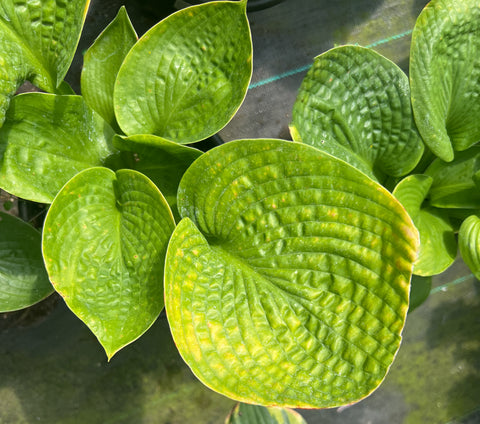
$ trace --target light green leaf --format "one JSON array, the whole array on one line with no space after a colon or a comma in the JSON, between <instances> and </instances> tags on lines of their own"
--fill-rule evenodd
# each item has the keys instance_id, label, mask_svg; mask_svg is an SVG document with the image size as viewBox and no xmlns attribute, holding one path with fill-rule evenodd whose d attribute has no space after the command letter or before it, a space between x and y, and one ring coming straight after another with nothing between
<instances>
[{"instance_id":1,"label":"light green leaf","mask_svg":"<svg viewBox=\"0 0 480 424\"><path fill-rule=\"evenodd\" d=\"M152 180L165 197L176 217L178 217L177 206L177 196L178 186L183 175L187 169L203 152L196 149L166 140L154 135L135 135L129 137L115 136L113 143L116 148L121 151L134 153L129 159L129 168L134 169L142 173Z\"/></svg>"},{"instance_id":2,"label":"light green leaf","mask_svg":"<svg viewBox=\"0 0 480 424\"><path fill-rule=\"evenodd\" d=\"M396 177L404 175L412 170L421 158L424 148L413 119L410 102L410 92L408 78L394 63L372 50L357 46L342 46L330 50L317 57L302 83L292 114L294 139L314 146L346 161L369 175L374 175L381 180L385 174Z\"/></svg>"},{"instance_id":3,"label":"light green leaf","mask_svg":"<svg viewBox=\"0 0 480 424\"><path fill-rule=\"evenodd\" d=\"M121 7L116 17L105 29L84 55L84 63L81 76L81 90L87 104L103 117L112 127L117 128L113 104L113 95L115 82L118 71L125 57L129 51L137 41L137 36L126 11L125 7Z\"/></svg>"},{"instance_id":4,"label":"light green leaf","mask_svg":"<svg viewBox=\"0 0 480 424\"><path fill-rule=\"evenodd\" d=\"M480 192L475 182L475 175L480 169L480 146L474 146L466 151L456 153L455 158L452 162L447 163L439 159L435 160L427 169L425 173L433 178L433 183L429 193L430 203L434 206L442 208L468 208L473 209L480 208Z\"/></svg>"},{"instance_id":5,"label":"light green leaf","mask_svg":"<svg viewBox=\"0 0 480 424\"><path fill-rule=\"evenodd\" d=\"M459 247L462 258L477 279L480 279L480 218L476 215L472 215L465 220L461 225L458 237L459 241Z\"/></svg>"},{"instance_id":6,"label":"light green leaf","mask_svg":"<svg viewBox=\"0 0 480 424\"><path fill-rule=\"evenodd\" d=\"M402 204L412 218L420 234L420 247L418 257L415 263L414 274L422 276L430 276L438 274L442 272L452 264L456 257L457 245L454 230L448 218L447 212L424 205L424 201L432 184L433 179L426 175L410 175L398 183L393 192L393 194Z\"/></svg>"},{"instance_id":7,"label":"light green leaf","mask_svg":"<svg viewBox=\"0 0 480 424\"><path fill-rule=\"evenodd\" d=\"M41 252L41 234L31 226L17 218L0 211L0 312L6 312L21 309L33 305L46 297L54 291L48 279Z\"/></svg>"},{"instance_id":8,"label":"light green leaf","mask_svg":"<svg viewBox=\"0 0 480 424\"><path fill-rule=\"evenodd\" d=\"M431 290L432 282L432 276L424 277L413 274L411 284L410 300L409 309L409 313L425 302L429 295Z\"/></svg>"},{"instance_id":9,"label":"light green leaf","mask_svg":"<svg viewBox=\"0 0 480 424\"><path fill-rule=\"evenodd\" d=\"M90 1L86 0L48 0L36 1L14 0L2 0L0 4L0 125L2 124L9 104L10 98L27 78L42 89L49 92L56 92L62 81L72 61Z\"/></svg>"},{"instance_id":10,"label":"light green leaf","mask_svg":"<svg viewBox=\"0 0 480 424\"><path fill-rule=\"evenodd\" d=\"M113 131L103 120L86 105L81 96L62 96L40 93L28 93L15 97L7 114L7 120L0 130L0 187L8 192L22 198L38 202L51 203L54 197L64 184L79 171L94 166L102 165L104 160L115 151L110 145Z\"/></svg>"},{"instance_id":11,"label":"light green leaf","mask_svg":"<svg viewBox=\"0 0 480 424\"><path fill-rule=\"evenodd\" d=\"M432 0L425 8L418 18L412 36L410 63L410 78L412 94L412 105L417 126L427 146L444 161L451 161L454 157L454 150L464 150L480 140L480 102L478 101L480 94L480 10L478 0Z\"/></svg>"},{"instance_id":12,"label":"light green leaf","mask_svg":"<svg viewBox=\"0 0 480 424\"><path fill-rule=\"evenodd\" d=\"M367 396L383 379L398 349L408 305L409 283L417 248L417 232L401 205L382 187L349 165L307 145L277 140L239 140L214 148L195 161L185 174L179 186L178 205L183 218L172 235L167 254L165 281L166 310L174 339L181 354L198 378L212 389L242 402L291 407L329 407L349 403Z\"/></svg>"},{"instance_id":13,"label":"light green leaf","mask_svg":"<svg viewBox=\"0 0 480 424\"><path fill-rule=\"evenodd\" d=\"M69 181L56 197L46 217L43 236L43 254L50 280L70 308L94 333L104 348L109 359L120 349L138 338L151 326L163 308L163 272L166 247L174 226L173 218L165 200L153 183L148 178L133 170L120 170L115 173L107 168L92 168L81 172Z\"/></svg>"},{"instance_id":14,"label":"light green leaf","mask_svg":"<svg viewBox=\"0 0 480 424\"><path fill-rule=\"evenodd\" d=\"M292 409L275 407L266 408L262 406L245 404L243 403L238 403L227 418L224 424L307 424L301 415Z\"/></svg>"},{"instance_id":15,"label":"light green leaf","mask_svg":"<svg viewBox=\"0 0 480 424\"><path fill-rule=\"evenodd\" d=\"M207 138L220 130L230 120L241 104L246 93L252 72L252 51L250 31L246 15L246 0L238 1L217 1L180 10L156 25L140 39L127 56L119 72L114 93L115 112L120 127L127 135L142 134L154 134L179 143L189 143Z\"/></svg>"}]
</instances>

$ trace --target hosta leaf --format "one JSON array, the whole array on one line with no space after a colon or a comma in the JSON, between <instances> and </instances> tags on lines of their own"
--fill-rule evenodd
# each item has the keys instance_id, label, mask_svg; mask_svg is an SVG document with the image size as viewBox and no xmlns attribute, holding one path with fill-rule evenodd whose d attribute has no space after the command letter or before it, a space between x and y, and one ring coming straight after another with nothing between
<instances>
[{"instance_id":1,"label":"hosta leaf","mask_svg":"<svg viewBox=\"0 0 480 424\"><path fill-rule=\"evenodd\" d=\"M413 111L418 128L425 142L434 153L444 161L451 161L454 157L454 150L464 150L480 140L480 104L478 100L480 93L480 8L478 0L432 0L425 8L418 18L412 36L410 63L410 75Z\"/></svg>"},{"instance_id":2,"label":"hosta leaf","mask_svg":"<svg viewBox=\"0 0 480 424\"><path fill-rule=\"evenodd\" d=\"M475 175L480 169L480 146L475 146L463 152L457 152L454 161L447 163L437 158L424 172L433 178L433 183L429 193L430 203L434 206L444 208L480 208L480 192L475 182Z\"/></svg>"},{"instance_id":3,"label":"hosta leaf","mask_svg":"<svg viewBox=\"0 0 480 424\"><path fill-rule=\"evenodd\" d=\"M310 144L346 161L363 171L381 178L385 174L398 177L410 172L421 158L424 147L414 123L411 109L408 77L392 62L372 50L357 46L342 46L328 51L317 57L302 83L292 114L294 131L302 142Z\"/></svg>"},{"instance_id":4,"label":"hosta leaf","mask_svg":"<svg viewBox=\"0 0 480 424\"><path fill-rule=\"evenodd\" d=\"M21 309L32 305L45 298L54 291L48 279L41 252L41 234L31 226L17 218L5 213L0 212L0 312L6 312Z\"/></svg>"},{"instance_id":5,"label":"hosta leaf","mask_svg":"<svg viewBox=\"0 0 480 424\"><path fill-rule=\"evenodd\" d=\"M163 272L166 247L174 225L173 218L165 200L153 183L148 178L133 170L120 170L115 173L107 168L92 168L81 172L69 181L56 197L46 217L43 236L43 254L50 280L70 308L94 333L110 358L120 349L135 340L149 328L163 308Z\"/></svg>"},{"instance_id":6,"label":"hosta leaf","mask_svg":"<svg viewBox=\"0 0 480 424\"><path fill-rule=\"evenodd\" d=\"M113 132L103 119L88 107L80 96L61 96L39 93L29 93L15 97L7 114L7 120L0 130L0 187L16 196L38 202L51 203L54 197L64 184L79 171L94 166L102 165L105 159L114 152L110 144Z\"/></svg>"},{"instance_id":7,"label":"hosta leaf","mask_svg":"<svg viewBox=\"0 0 480 424\"><path fill-rule=\"evenodd\" d=\"M432 184L433 179L426 175L410 175L402 180L394 189L393 194L404 206L407 211L412 218L419 232L420 238L420 247L418 257L415 263L414 274L422 276L429 276L438 274L442 272L452 264L456 257L457 245L454 230L448 218L447 212L427 206L422 205Z\"/></svg>"},{"instance_id":8,"label":"hosta leaf","mask_svg":"<svg viewBox=\"0 0 480 424\"><path fill-rule=\"evenodd\" d=\"M179 143L187 143L204 139L219 131L232 117L244 99L252 71L252 50L249 26L246 17L246 0L238 1L219 1L180 10L156 25L141 38L127 56L119 72L114 94L115 113L120 127L127 135L140 134L154 134Z\"/></svg>"},{"instance_id":9,"label":"hosta leaf","mask_svg":"<svg viewBox=\"0 0 480 424\"><path fill-rule=\"evenodd\" d=\"M173 336L181 354L198 378L211 388L237 400L266 406L329 407L354 401L366 396L378 386L384 377L397 351L408 305L409 281L417 247L417 232L401 205L383 188L348 164L307 145L277 140L241 140L216 147L197 159L184 175L179 187L178 206L183 218L172 235L167 254L165 281L166 310Z\"/></svg>"},{"instance_id":10,"label":"hosta leaf","mask_svg":"<svg viewBox=\"0 0 480 424\"><path fill-rule=\"evenodd\" d=\"M175 215L178 215L176 211L178 185L184 173L194 160L201 156L202 152L196 149L175 143L153 135L136 135L128 137L115 136L113 145L121 151L134 152L129 163L129 168L134 169L142 173L152 180L160 190L167 200Z\"/></svg>"},{"instance_id":11,"label":"hosta leaf","mask_svg":"<svg viewBox=\"0 0 480 424\"><path fill-rule=\"evenodd\" d=\"M115 18L105 29L84 55L84 64L82 69L81 80L82 95L84 96L86 103L101 115L111 126L116 128L117 126L113 105L113 94L116 77L122 63L125 57L137 40L137 36L126 11L125 7L122 7Z\"/></svg>"},{"instance_id":12,"label":"hosta leaf","mask_svg":"<svg viewBox=\"0 0 480 424\"><path fill-rule=\"evenodd\" d=\"M432 284L432 276L424 277L416 275L413 275L411 283L410 301L409 308L409 313L411 312L423 303L428 297L430 293Z\"/></svg>"},{"instance_id":13,"label":"hosta leaf","mask_svg":"<svg viewBox=\"0 0 480 424\"><path fill-rule=\"evenodd\" d=\"M307 424L301 415L295 411L287 408L281 408L275 407L267 408L262 406L245 404L243 403L238 403L227 418L224 424Z\"/></svg>"},{"instance_id":14,"label":"hosta leaf","mask_svg":"<svg viewBox=\"0 0 480 424\"><path fill-rule=\"evenodd\" d=\"M461 225L458 237L459 239L459 247L462 258L477 279L480 279L480 218L476 215L472 215L465 220Z\"/></svg>"},{"instance_id":15,"label":"hosta leaf","mask_svg":"<svg viewBox=\"0 0 480 424\"><path fill-rule=\"evenodd\" d=\"M79 38L90 0L48 0L36 1L14 0L3 0L0 4L0 126L3 121L10 99L22 82L28 79L45 91L54 92L60 85L71 63Z\"/></svg>"}]
</instances>

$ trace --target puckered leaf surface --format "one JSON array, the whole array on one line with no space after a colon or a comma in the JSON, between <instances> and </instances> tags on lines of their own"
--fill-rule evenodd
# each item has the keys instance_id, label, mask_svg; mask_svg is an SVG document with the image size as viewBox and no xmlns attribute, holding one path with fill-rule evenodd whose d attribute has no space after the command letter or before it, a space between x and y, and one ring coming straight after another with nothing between
<instances>
[{"instance_id":1,"label":"puckered leaf surface","mask_svg":"<svg viewBox=\"0 0 480 424\"><path fill-rule=\"evenodd\" d=\"M157 188L148 178L133 170L120 170L115 173L107 168L90 168L78 174L68 182L56 197L50 208L44 225L43 240L43 254L50 280L70 308L94 333L110 358L120 349L135 340L149 328L163 308L163 273L166 247L174 226L173 217L165 200Z\"/></svg>"},{"instance_id":2,"label":"puckered leaf surface","mask_svg":"<svg viewBox=\"0 0 480 424\"><path fill-rule=\"evenodd\" d=\"M43 90L50 92L56 92L66 74L74 55L90 0L48 0L36 1L14 0L1 0L0 5L0 126L3 121L11 97L22 83L28 79Z\"/></svg>"},{"instance_id":3,"label":"puckered leaf surface","mask_svg":"<svg viewBox=\"0 0 480 424\"><path fill-rule=\"evenodd\" d=\"M152 134L180 143L195 142L209 137L225 126L240 106L246 94L252 71L252 49L250 31L246 15L246 0L238 1L218 1L183 9L171 15L148 31L136 44L127 56L119 71L114 94L115 111L118 122L125 135Z\"/></svg>"},{"instance_id":4,"label":"puckered leaf surface","mask_svg":"<svg viewBox=\"0 0 480 424\"><path fill-rule=\"evenodd\" d=\"M307 145L277 140L240 140L217 147L198 158L184 175L179 187L178 206L183 218L172 235L167 254L165 281L166 310L173 336L181 354L200 380L213 389L240 401L257 403L265 406L330 407L355 401L366 396L380 384L396 354L408 307L409 283L417 248L417 231L402 206L382 187L348 164Z\"/></svg>"},{"instance_id":5,"label":"puckered leaf surface","mask_svg":"<svg viewBox=\"0 0 480 424\"><path fill-rule=\"evenodd\" d=\"M292 114L292 134L294 139L314 146L346 161L369 175L374 175L381 180L383 175L401 176L411 171L421 158L424 148L413 119L410 101L410 92L408 78L399 67L373 50L357 46L343 46L329 50L316 58L312 67L303 81Z\"/></svg>"},{"instance_id":6,"label":"puckered leaf surface","mask_svg":"<svg viewBox=\"0 0 480 424\"><path fill-rule=\"evenodd\" d=\"M416 123L424 141L433 152L444 161L451 161L454 157L454 150L464 150L480 140L480 104L479 100L480 92L480 5L478 0L432 0L425 8L418 18L412 36L410 63L410 76L412 96L412 105Z\"/></svg>"}]
</instances>

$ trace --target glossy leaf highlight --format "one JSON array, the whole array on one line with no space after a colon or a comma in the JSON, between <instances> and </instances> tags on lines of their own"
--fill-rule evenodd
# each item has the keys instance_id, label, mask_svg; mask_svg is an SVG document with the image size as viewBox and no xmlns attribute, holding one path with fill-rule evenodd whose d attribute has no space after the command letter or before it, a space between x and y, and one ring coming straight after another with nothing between
<instances>
[{"instance_id":1,"label":"glossy leaf highlight","mask_svg":"<svg viewBox=\"0 0 480 424\"><path fill-rule=\"evenodd\" d=\"M163 308L163 274L165 254L168 241L174 226L173 218L165 200L153 183L148 178L133 170L120 170L115 173L107 168L92 168L81 172L69 181L56 197L46 217L43 236L43 254L50 280L70 308L94 333L110 358L120 349L135 340L149 328Z\"/></svg>"},{"instance_id":2,"label":"glossy leaf highlight","mask_svg":"<svg viewBox=\"0 0 480 424\"><path fill-rule=\"evenodd\" d=\"M30 225L11 215L0 212L0 312L6 312L21 309L32 305L42 300L54 291L44 266L41 250L41 234Z\"/></svg>"},{"instance_id":3,"label":"glossy leaf highlight","mask_svg":"<svg viewBox=\"0 0 480 424\"><path fill-rule=\"evenodd\" d=\"M184 217L175 230L169 244L165 277L166 309L173 336L181 354L198 378L214 390L243 402L292 407L330 407L356 401L371 393L382 381L397 351L408 305L409 283L417 248L417 232L401 205L383 188L348 164L307 145L277 140L238 140L215 148L200 157L187 171L180 184L178 199L180 214Z\"/></svg>"},{"instance_id":4,"label":"glossy leaf highlight","mask_svg":"<svg viewBox=\"0 0 480 424\"><path fill-rule=\"evenodd\" d=\"M116 151L111 146L113 131L102 118L90 109L80 96L62 96L39 93L28 93L15 97L7 114L7 120L0 130L0 187L10 193L22 198L43 203L51 203L54 197L66 182L81 170L103 164L107 157Z\"/></svg>"},{"instance_id":5,"label":"glossy leaf highlight","mask_svg":"<svg viewBox=\"0 0 480 424\"><path fill-rule=\"evenodd\" d=\"M480 93L480 6L477 0L432 0L425 8L418 18L412 36L410 63L410 76L412 95L412 105L417 126L425 142L432 151L444 161L451 161L454 157L454 150L464 150L480 140L480 104L478 100Z\"/></svg>"},{"instance_id":6,"label":"glossy leaf highlight","mask_svg":"<svg viewBox=\"0 0 480 424\"><path fill-rule=\"evenodd\" d=\"M120 127L126 135L143 134L153 134L180 143L194 142L207 138L220 130L232 117L242 103L251 77L252 67L252 49L250 32L246 14L246 0L238 1L218 1L183 9L171 15L148 31L137 43L127 56L119 72L114 94L115 112Z\"/></svg>"}]
</instances>

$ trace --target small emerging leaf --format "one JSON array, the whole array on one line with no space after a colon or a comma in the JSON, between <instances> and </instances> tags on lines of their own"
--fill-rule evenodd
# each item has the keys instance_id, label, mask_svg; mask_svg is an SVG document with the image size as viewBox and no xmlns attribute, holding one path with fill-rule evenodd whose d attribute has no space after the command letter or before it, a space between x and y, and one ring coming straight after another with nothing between
<instances>
[{"instance_id":1,"label":"small emerging leaf","mask_svg":"<svg viewBox=\"0 0 480 424\"><path fill-rule=\"evenodd\" d=\"M113 131L104 120L88 107L80 96L62 96L40 93L27 93L15 97L7 114L7 121L0 130L0 187L10 193L22 198L42 203L51 203L54 197L65 183L81 170L102 164L108 156L114 152L111 143Z\"/></svg>"},{"instance_id":2,"label":"small emerging leaf","mask_svg":"<svg viewBox=\"0 0 480 424\"><path fill-rule=\"evenodd\" d=\"M422 205L425 199L433 182L432 178L426 175L410 175L398 183L393 192L393 194L402 204L412 218L420 234L420 248L418 257L415 263L414 274L422 276L429 276L439 274L449 267L454 261L456 256L457 246L454 230L448 218L447 212L427 206Z\"/></svg>"},{"instance_id":3,"label":"small emerging leaf","mask_svg":"<svg viewBox=\"0 0 480 424\"><path fill-rule=\"evenodd\" d=\"M137 36L126 11L125 7L122 7L115 18L105 29L85 54L81 77L81 87L86 103L98 113L114 128L118 127L114 113L113 100L113 95L115 82L118 71L125 57L137 40Z\"/></svg>"},{"instance_id":4,"label":"small emerging leaf","mask_svg":"<svg viewBox=\"0 0 480 424\"><path fill-rule=\"evenodd\" d=\"M70 308L94 333L104 348L109 359L120 349L138 338L150 327L163 308L163 272L166 247L174 226L173 218L165 200L153 183L148 178L133 170L120 170L115 173L105 168L92 168L81 172L69 181L56 197L46 217L43 236L43 254L50 280Z\"/></svg>"},{"instance_id":5,"label":"small emerging leaf","mask_svg":"<svg viewBox=\"0 0 480 424\"><path fill-rule=\"evenodd\" d=\"M459 236L459 247L462 258L477 279L480 279L480 218L476 215L472 215L466 219L460 227Z\"/></svg>"},{"instance_id":6,"label":"small emerging leaf","mask_svg":"<svg viewBox=\"0 0 480 424\"><path fill-rule=\"evenodd\" d=\"M478 100L480 95L480 6L478 0L432 0L427 5L418 18L412 36L410 63L410 78L412 94L412 105L417 126L426 144L438 157L445 161L451 161L454 157L454 150L464 150L480 140L480 104Z\"/></svg>"},{"instance_id":7,"label":"small emerging leaf","mask_svg":"<svg viewBox=\"0 0 480 424\"><path fill-rule=\"evenodd\" d=\"M436 207L445 208L466 208L475 209L480 208L480 191L475 182L475 175L480 169L480 146L474 146L463 152L457 152L453 161L448 163L445 162L440 159L436 159L427 169L425 173L433 178L433 183L429 195L431 204Z\"/></svg>"},{"instance_id":8,"label":"small emerging leaf","mask_svg":"<svg viewBox=\"0 0 480 424\"><path fill-rule=\"evenodd\" d=\"M307 424L301 415L292 409L275 407L271 407L269 408L257 405L251 405L242 403L238 403L227 418L224 424Z\"/></svg>"},{"instance_id":9,"label":"small emerging leaf","mask_svg":"<svg viewBox=\"0 0 480 424\"><path fill-rule=\"evenodd\" d=\"M195 161L185 174L179 186L178 205L183 218L173 233L168 247L165 278L165 298L167 315L174 339L181 354L198 378L211 388L237 400L266 406L309 407L331 407L356 401L370 394L382 381L398 349L408 305L409 283L417 248L418 236L413 224L403 208L385 189L348 164L307 145L279 140L239 140L214 148Z\"/></svg>"},{"instance_id":10,"label":"small emerging leaf","mask_svg":"<svg viewBox=\"0 0 480 424\"><path fill-rule=\"evenodd\" d=\"M115 112L120 127L127 135L142 134L153 134L180 143L195 142L209 137L225 126L237 110L245 97L252 70L252 51L250 31L246 15L246 0L238 1L218 1L183 9L171 15L148 31L137 43L127 56L119 72L114 93Z\"/></svg>"},{"instance_id":11,"label":"small emerging leaf","mask_svg":"<svg viewBox=\"0 0 480 424\"><path fill-rule=\"evenodd\" d=\"M0 312L6 312L21 309L33 305L51 294L54 290L48 279L41 252L41 234L31 226L17 218L0 211Z\"/></svg>"},{"instance_id":12,"label":"small emerging leaf","mask_svg":"<svg viewBox=\"0 0 480 424\"><path fill-rule=\"evenodd\" d=\"M408 79L402 70L392 62L372 50L357 46L342 46L328 51L317 57L312 67L303 81L293 109L292 135L295 139L314 146L344 160L364 172L381 180L384 175L401 176L411 171L421 158L424 147L413 120L410 102L410 92Z\"/></svg>"}]
</instances>

